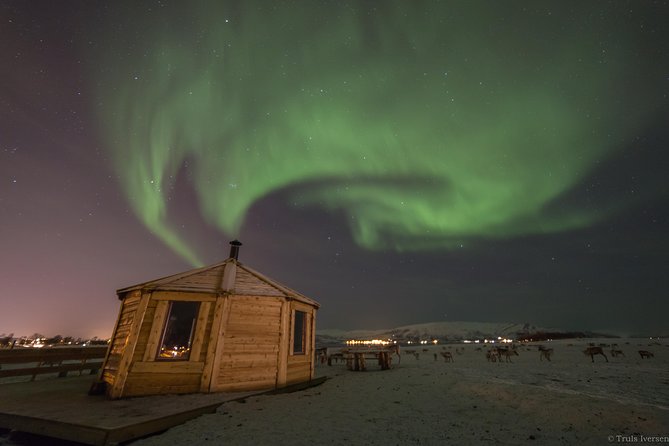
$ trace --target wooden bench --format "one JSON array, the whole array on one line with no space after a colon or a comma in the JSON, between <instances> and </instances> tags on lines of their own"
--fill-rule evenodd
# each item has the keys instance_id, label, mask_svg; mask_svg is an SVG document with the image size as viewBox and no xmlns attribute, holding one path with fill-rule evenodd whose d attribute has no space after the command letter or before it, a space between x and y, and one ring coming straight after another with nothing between
<instances>
[{"instance_id":1,"label":"wooden bench","mask_svg":"<svg viewBox=\"0 0 669 446\"><path fill-rule=\"evenodd\" d=\"M31 376L31 382L39 374L58 373L58 377L65 377L69 371L78 371L80 376L84 370L90 370L91 375L96 374L101 367L108 347L103 346L99 347L73 347L0 349L0 378L20 376ZM3 368L4 364L23 365L25 367Z\"/></svg>"}]
</instances>

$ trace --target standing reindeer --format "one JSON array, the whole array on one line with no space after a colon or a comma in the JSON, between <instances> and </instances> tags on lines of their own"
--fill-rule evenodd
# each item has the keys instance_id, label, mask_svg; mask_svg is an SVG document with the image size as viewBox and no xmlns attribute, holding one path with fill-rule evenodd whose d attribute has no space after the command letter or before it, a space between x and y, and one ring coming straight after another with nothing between
<instances>
[{"instance_id":1,"label":"standing reindeer","mask_svg":"<svg viewBox=\"0 0 669 446\"><path fill-rule=\"evenodd\" d=\"M639 350L638 352L641 358L642 359L647 358L649 359L654 357L654 355L652 352L644 350Z\"/></svg>"},{"instance_id":2,"label":"standing reindeer","mask_svg":"<svg viewBox=\"0 0 669 446\"><path fill-rule=\"evenodd\" d=\"M594 355L598 354L603 356L606 360L606 362L609 362L607 357L604 353L602 349L602 347L597 347L591 346L587 348L582 352L587 356L587 355L591 356L591 359L594 364Z\"/></svg>"},{"instance_id":3,"label":"standing reindeer","mask_svg":"<svg viewBox=\"0 0 669 446\"><path fill-rule=\"evenodd\" d=\"M519 356L518 352L513 348L507 348L497 347L497 352L499 361L501 362L502 355L506 358L506 362L508 362L512 363L511 358L512 355Z\"/></svg>"},{"instance_id":4,"label":"standing reindeer","mask_svg":"<svg viewBox=\"0 0 669 446\"><path fill-rule=\"evenodd\" d=\"M399 344L390 344L385 347L387 351L388 349L389 354L396 354L398 358L398 364L401 363L400 346Z\"/></svg>"},{"instance_id":5,"label":"standing reindeer","mask_svg":"<svg viewBox=\"0 0 669 446\"><path fill-rule=\"evenodd\" d=\"M486 357L489 362L502 362L502 356L504 356L507 362L512 363L511 356L514 355L519 356L518 352L514 349L512 349L501 347L494 347L486 352Z\"/></svg>"},{"instance_id":6,"label":"standing reindeer","mask_svg":"<svg viewBox=\"0 0 669 446\"><path fill-rule=\"evenodd\" d=\"M450 351L443 351L439 353L443 356L445 360L445 362L454 362L454 360L453 356Z\"/></svg>"},{"instance_id":7,"label":"standing reindeer","mask_svg":"<svg viewBox=\"0 0 669 446\"><path fill-rule=\"evenodd\" d=\"M545 357L547 359L546 360L550 362L551 360L551 356L553 353L554 349L552 348L545 348L544 346L540 345L538 349L540 353L540 359L542 362Z\"/></svg>"},{"instance_id":8,"label":"standing reindeer","mask_svg":"<svg viewBox=\"0 0 669 446\"><path fill-rule=\"evenodd\" d=\"M625 357L625 355L623 351L622 350L612 349L611 349L610 353L612 357L616 358L614 357L620 356Z\"/></svg>"}]
</instances>

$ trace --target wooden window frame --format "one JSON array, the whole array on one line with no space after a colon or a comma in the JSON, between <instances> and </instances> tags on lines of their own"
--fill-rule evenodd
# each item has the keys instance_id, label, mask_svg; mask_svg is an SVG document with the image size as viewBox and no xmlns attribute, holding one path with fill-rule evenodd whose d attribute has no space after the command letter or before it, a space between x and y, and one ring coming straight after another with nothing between
<instances>
[{"instance_id":1,"label":"wooden window frame","mask_svg":"<svg viewBox=\"0 0 669 446\"><path fill-rule=\"evenodd\" d=\"M197 361L197 358L193 358L193 352L195 349L195 343L197 339L198 323L203 306L201 301L181 300L176 299L174 300L169 300L162 323L161 322L162 327L153 358L157 362L193 362L193 360ZM183 303L190 303L197 304L197 309L195 313L189 337L189 341L190 349L186 358L170 358L160 357L160 352L169 323L169 317L173 308L173 304L178 302Z\"/></svg>"}]
</instances>

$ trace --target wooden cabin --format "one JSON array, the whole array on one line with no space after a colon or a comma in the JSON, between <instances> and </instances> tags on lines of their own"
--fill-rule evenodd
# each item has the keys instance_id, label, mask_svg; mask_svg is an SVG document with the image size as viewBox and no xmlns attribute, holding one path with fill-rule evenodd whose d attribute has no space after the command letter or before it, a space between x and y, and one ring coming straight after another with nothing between
<instances>
[{"instance_id":1,"label":"wooden cabin","mask_svg":"<svg viewBox=\"0 0 669 446\"><path fill-rule=\"evenodd\" d=\"M122 303L101 376L107 395L113 399L143 395L272 389L311 380L314 376L315 320L319 303L259 273L238 261L239 242L233 241L230 257L223 262L118 290L117 294Z\"/></svg>"}]
</instances>

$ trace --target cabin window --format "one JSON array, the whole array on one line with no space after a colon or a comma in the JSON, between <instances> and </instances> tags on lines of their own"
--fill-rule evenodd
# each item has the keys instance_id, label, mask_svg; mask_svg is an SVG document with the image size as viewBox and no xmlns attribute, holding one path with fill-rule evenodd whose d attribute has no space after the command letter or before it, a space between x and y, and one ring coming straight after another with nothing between
<instances>
[{"instance_id":1,"label":"cabin window","mask_svg":"<svg viewBox=\"0 0 669 446\"><path fill-rule=\"evenodd\" d=\"M188 360L190 355L192 341L199 308L199 302L173 301L170 304L157 357L158 360Z\"/></svg>"},{"instance_id":2,"label":"cabin window","mask_svg":"<svg viewBox=\"0 0 669 446\"><path fill-rule=\"evenodd\" d=\"M293 354L305 354L305 329L306 313L302 311L295 311L294 315L293 336Z\"/></svg>"}]
</instances>

